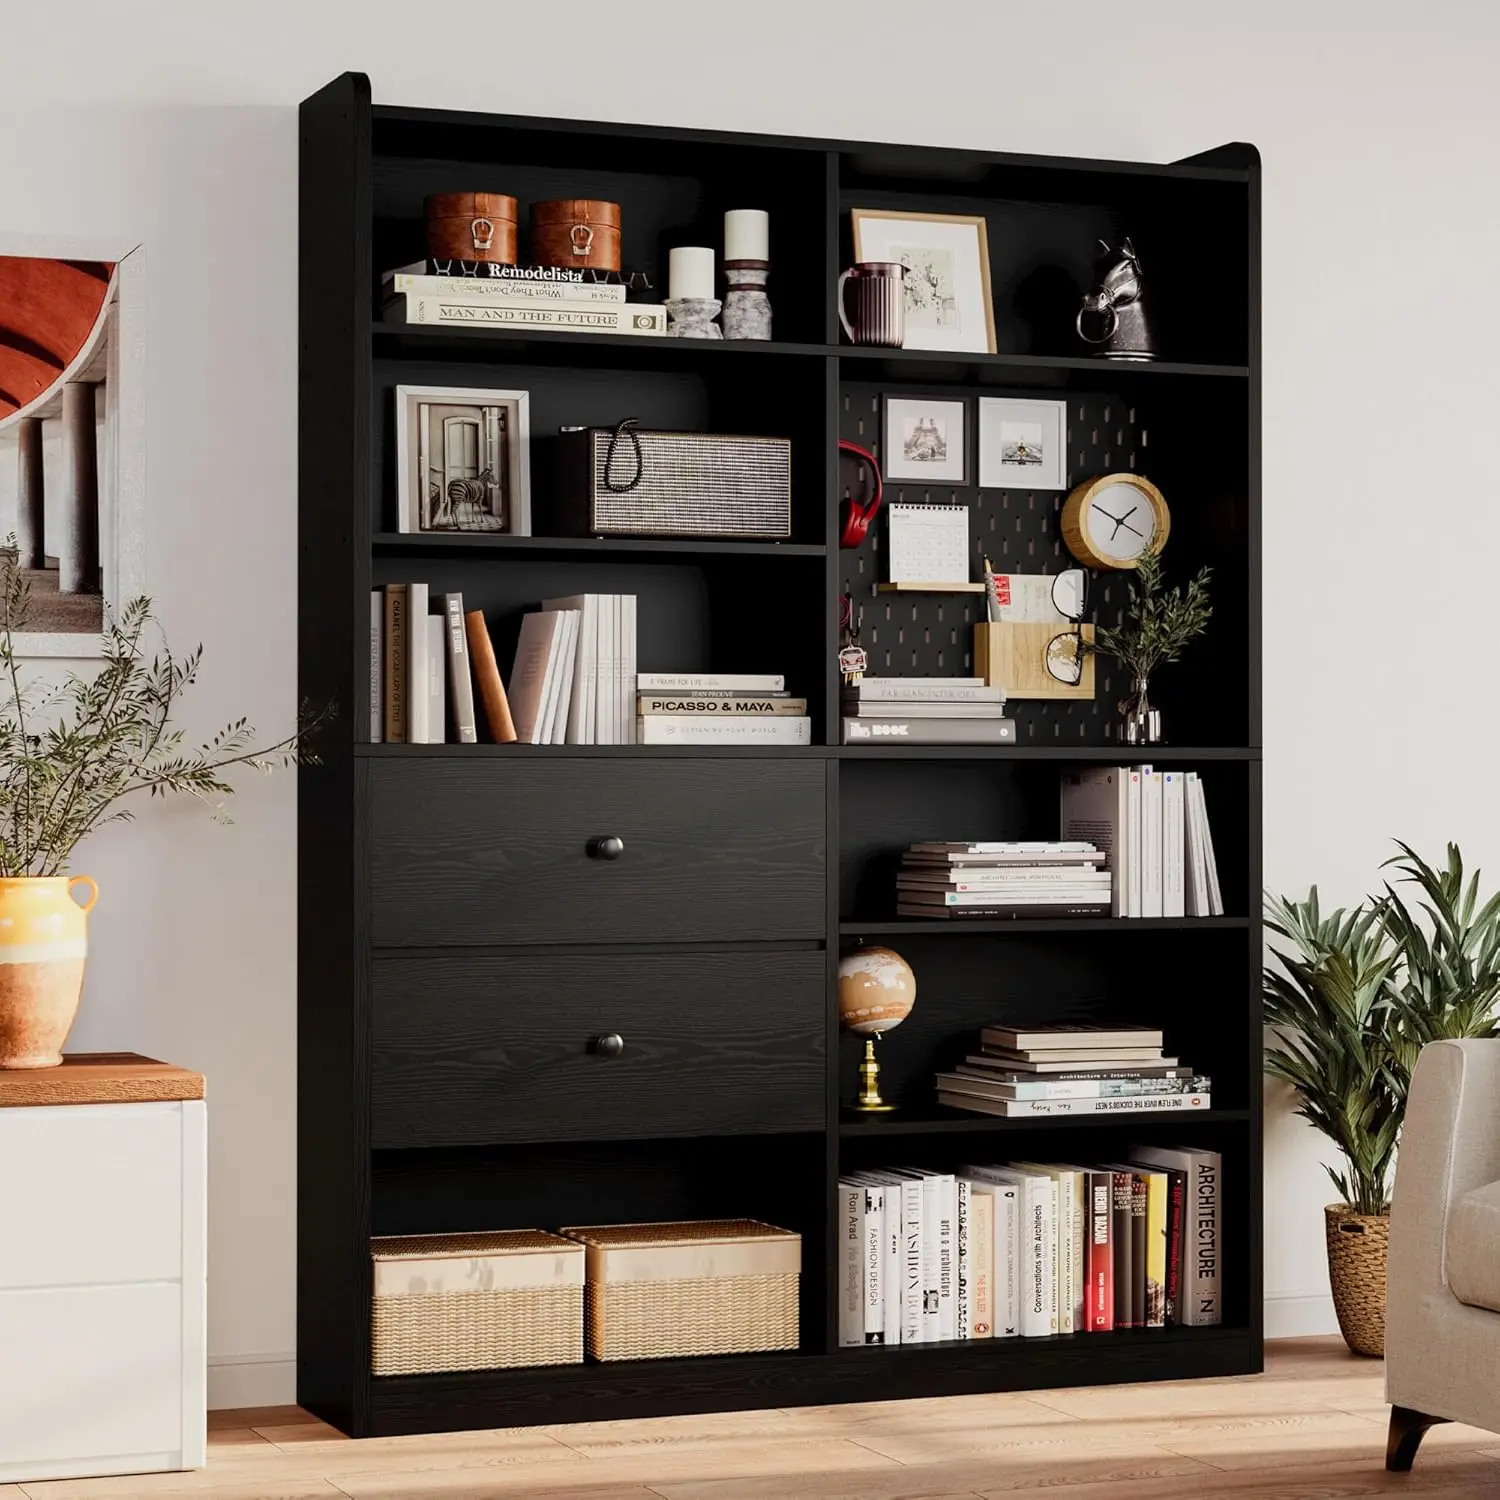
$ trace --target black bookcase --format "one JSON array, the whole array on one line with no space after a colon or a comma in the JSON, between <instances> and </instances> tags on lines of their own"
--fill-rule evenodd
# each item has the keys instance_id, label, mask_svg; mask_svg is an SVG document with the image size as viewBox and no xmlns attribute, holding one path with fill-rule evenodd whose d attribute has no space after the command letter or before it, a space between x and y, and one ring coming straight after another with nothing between
<instances>
[{"instance_id":1,"label":"black bookcase","mask_svg":"<svg viewBox=\"0 0 1500 1500\"><path fill-rule=\"evenodd\" d=\"M298 1401L354 1435L1250 1372L1261 1368L1259 166L1254 148L1232 144L1170 166L895 147L373 106L367 78L345 74L301 106L299 683L306 698L339 705L318 766L300 774ZM858 553L837 548L838 436L879 444L879 397L924 391L1066 395L1071 438L1094 473L1134 455L1173 504L1170 573L1215 567L1212 633L1159 683L1172 745L1136 753L1116 744L1107 668L1093 704L1018 704L1019 744L996 749L838 746L837 595L855 593L876 672L968 672L972 599L875 595L878 540ZM851 1167L1012 1159L1110 1160L1131 1140L1183 1138L1224 1153L1223 1326L843 1351L835 1339L834 1184ZM805 1252L800 1348L784 1354L379 1379L370 1376L371 1235L733 1215L760 1217L801 1232ZM638 595L640 669L784 671L815 717L810 749L368 745L369 590L412 578L485 609L505 668L521 613L542 598L587 590ZM536 513L545 514L555 429L639 417L645 425L781 434L793 443L793 538L787 543L401 536L394 525L392 389L399 383L491 385L531 391ZM776 342L744 343L390 326L374 318L379 270L421 258L423 196L468 187L621 203L625 263L662 269L673 243L718 244L724 209L752 204L771 210ZM1216 919L925 924L892 918L893 854L912 839L1054 835L1060 772L1100 760L1195 767L1207 787L1228 914ZM931 1075L988 1019L1157 1017L1173 1047L1214 1076L1211 1115L1032 1122L943 1113L931 1104ZM833 300L853 206L986 214L1001 354L963 355L841 347ZM883 1046L886 1085L904 1107L890 1118L849 1118L856 1051L835 1025L834 978L840 952L867 940L897 945L919 977L917 1011ZM1069 330L1095 241L1128 233L1148 259L1167 359L1108 365L1081 354ZM974 525L1056 557L1058 500L971 490ZM589 1037L617 1030L628 1042L620 1059L589 1054ZM1124 598L1116 574L1099 581L1102 619ZM590 859L592 839L623 837L622 860Z\"/></svg>"}]
</instances>

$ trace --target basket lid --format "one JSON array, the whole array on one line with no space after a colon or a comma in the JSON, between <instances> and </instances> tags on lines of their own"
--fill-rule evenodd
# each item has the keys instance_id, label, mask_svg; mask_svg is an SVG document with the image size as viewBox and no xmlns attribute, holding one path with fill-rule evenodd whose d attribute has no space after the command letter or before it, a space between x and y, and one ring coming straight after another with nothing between
<instances>
[{"instance_id":1,"label":"basket lid","mask_svg":"<svg viewBox=\"0 0 1500 1500\"><path fill-rule=\"evenodd\" d=\"M801 1241L798 1234L762 1222L743 1219L573 1227L563 1228L560 1233L581 1243L602 1248L624 1248L651 1246L683 1245L717 1241Z\"/></svg>"},{"instance_id":2,"label":"basket lid","mask_svg":"<svg viewBox=\"0 0 1500 1500\"><path fill-rule=\"evenodd\" d=\"M511 195L486 192L463 192L428 195L424 201L424 214L428 219L449 217L470 218L478 217L514 222L517 217L517 200Z\"/></svg>"},{"instance_id":3,"label":"basket lid","mask_svg":"<svg viewBox=\"0 0 1500 1500\"><path fill-rule=\"evenodd\" d=\"M606 200L564 199L532 203L530 211L533 225L561 223L572 224L579 223L619 228L621 219L620 205Z\"/></svg>"},{"instance_id":4,"label":"basket lid","mask_svg":"<svg viewBox=\"0 0 1500 1500\"><path fill-rule=\"evenodd\" d=\"M572 1240L539 1230L523 1230L458 1234L376 1237L370 1241L374 1261L428 1260L501 1254L506 1255L539 1252L559 1253L576 1250L579 1246Z\"/></svg>"}]
</instances>

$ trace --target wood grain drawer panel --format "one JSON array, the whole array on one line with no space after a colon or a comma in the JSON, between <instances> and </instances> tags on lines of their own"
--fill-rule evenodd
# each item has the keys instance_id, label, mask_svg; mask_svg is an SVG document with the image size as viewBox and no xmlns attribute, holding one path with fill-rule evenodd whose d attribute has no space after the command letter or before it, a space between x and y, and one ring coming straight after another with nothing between
<instances>
[{"instance_id":1,"label":"wood grain drawer panel","mask_svg":"<svg viewBox=\"0 0 1500 1500\"><path fill-rule=\"evenodd\" d=\"M373 1144L378 1148L554 1140L595 1140L823 1130L826 962L822 951L636 954L517 955L505 958L377 959L373 967ZM591 1040L612 1032L625 1039L622 1055L610 1059L590 1049Z\"/></svg>"},{"instance_id":2,"label":"wood grain drawer panel","mask_svg":"<svg viewBox=\"0 0 1500 1500\"><path fill-rule=\"evenodd\" d=\"M481 946L492 944L821 938L825 928L825 782L823 765L749 760L534 763L527 764L517 761L394 760L371 764L372 933L375 946ZM596 857L596 840L622 839L624 852L615 860Z\"/></svg>"}]
</instances>

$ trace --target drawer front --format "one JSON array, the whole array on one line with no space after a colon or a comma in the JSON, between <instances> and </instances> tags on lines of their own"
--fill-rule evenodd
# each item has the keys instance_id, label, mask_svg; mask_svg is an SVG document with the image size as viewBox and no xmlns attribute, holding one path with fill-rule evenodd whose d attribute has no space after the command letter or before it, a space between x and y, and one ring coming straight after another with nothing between
<instances>
[{"instance_id":1,"label":"drawer front","mask_svg":"<svg viewBox=\"0 0 1500 1500\"><path fill-rule=\"evenodd\" d=\"M825 771L822 764L748 760L532 763L478 756L473 760L375 760L370 764L372 935L376 946L483 946L488 944L822 938L825 920Z\"/></svg>"},{"instance_id":2,"label":"drawer front","mask_svg":"<svg viewBox=\"0 0 1500 1500\"><path fill-rule=\"evenodd\" d=\"M373 966L373 1142L376 1147L437 1146L547 1140L594 1140L822 1130L825 1118L825 959L822 951L737 951L716 953L525 955L504 958L378 959ZM617 1057L590 1046L595 1039L617 1034L625 1045Z\"/></svg>"},{"instance_id":3,"label":"drawer front","mask_svg":"<svg viewBox=\"0 0 1500 1500\"><path fill-rule=\"evenodd\" d=\"M177 1103L52 1106L0 1109L0 1201L8 1231L0 1234L0 1289L175 1279L183 1275L184 1105Z\"/></svg>"},{"instance_id":4,"label":"drawer front","mask_svg":"<svg viewBox=\"0 0 1500 1500\"><path fill-rule=\"evenodd\" d=\"M0 1481L127 1473L181 1466L191 1439L185 1430L182 1294L180 1286L157 1284L0 1292Z\"/></svg>"}]
</instances>

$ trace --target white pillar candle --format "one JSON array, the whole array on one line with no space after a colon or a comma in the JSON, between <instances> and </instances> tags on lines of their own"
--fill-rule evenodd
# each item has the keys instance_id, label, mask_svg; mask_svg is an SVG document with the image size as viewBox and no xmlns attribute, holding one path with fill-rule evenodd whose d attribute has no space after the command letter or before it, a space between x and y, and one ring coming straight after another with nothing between
<instances>
[{"instance_id":1,"label":"white pillar candle","mask_svg":"<svg viewBox=\"0 0 1500 1500\"><path fill-rule=\"evenodd\" d=\"M739 209L725 212L725 261L746 260L769 261L769 213L763 210Z\"/></svg>"},{"instance_id":2,"label":"white pillar candle","mask_svg":"<svg viewBox=\"0 0 1500 1500\"><path fill-rule=\"evenodd\" d=\"M703 247L677 247L669 251L669 300L698 299L713 299L715 291L714 250Z\"/></svg>"}]
</instances>

